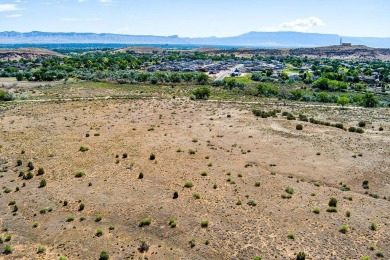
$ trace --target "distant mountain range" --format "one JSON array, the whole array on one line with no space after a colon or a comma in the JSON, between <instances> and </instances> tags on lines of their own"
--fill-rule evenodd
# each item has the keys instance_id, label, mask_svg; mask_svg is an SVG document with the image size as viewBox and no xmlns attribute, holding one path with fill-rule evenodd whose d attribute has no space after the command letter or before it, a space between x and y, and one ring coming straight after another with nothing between
<instances>
[{"instance_id":1,"label":"distant mountain range","mask_svg":"<svg viewBox=\"0 0 390 260\"><path fill-rule=\"evenodd\" d=\"M303 33L297 32L253 32L231 37L212 37L196 38L180 37L176 35L172 36L134 35L112 34L105 33L101 34L87 33L42 32L36 31L24 33L9 31L11 32L0 32L0 44L25 44L72 43L97 43L138 44L149 44L196 45L211 46L215 45L253 47L274 47L278 48L291 47L313 47L335 45L340 44L340 37L345 42L351 43L354 45L364 45L377 48L390 48L390 38L360 37L347 37L334 34Z\"/></svg>"}]
</instances>

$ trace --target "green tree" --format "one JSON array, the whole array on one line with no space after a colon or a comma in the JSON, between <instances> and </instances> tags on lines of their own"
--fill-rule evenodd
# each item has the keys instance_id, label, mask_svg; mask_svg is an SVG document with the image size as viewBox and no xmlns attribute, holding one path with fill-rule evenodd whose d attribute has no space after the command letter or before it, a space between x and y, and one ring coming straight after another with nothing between
<instances>
[{"instance_id":1,"label":"green tree","mask_svg":"<svg viewBox=\"0 0 390 260\"><path fill-rule=\"evenodd\" d=\"M16 76L17 81L22 81L24 77L22 73L17 73Z\"/></svg>"},{"instance_id":2,"label":"green tree","mask_svg":"<svg viewBox=\"0 0 390 260\"><path fill-rule=\"evenodd\" d=\"M196 99L202 99L207 100L209 97L211 93L211 89L209 87L205 86L201 87L196 88L193 92L193 96L194 95Z\"/></svg>"},{"instance_id":3,"label":"green tree","mask_svg":"<svg viewBox=\"0 0 390 260\"><path fill-rule=\"evenodd\" d=\"M288 80L289 77L287 72L283 71L281 74L281 78L284 80Z\"/></svg>"},{"instance_id":4,"label":"green tree","mask_svg":"<svg viewBox=\"0 0 390 260\"><path fill-rule=\"evenodd\" d=\"M313 83L313 88L317 88L323 90L327 90L329 87L329 79L321 77L322 78L320 78Z\"/></svg>"},{"instance_id":5,"label":"green tree","mask_svg":"<svg viewBox=\"0 0 390 260\"><path fill-rule=\"evenodd\" d=\"M269 97L272 96L276 96L279 94L279 90L275 87L271 85L264 83L259 83L255 88L256 95Z\"/></svg>"},{"instance_id":6,"label":"green tree","mask_svg":"<svg viewBox=\"0 0 390 260\"><path fill-rule=\"evenodd\" d=\"M366 93L363 97L363 105L366 107L376 107L379 103L379 102L376 96L372 93Z\"/></svg>"},{"instance_id":7,"label":"green tree","mask_svg":"<svg viewBox=\"0 0 390 260\"><path fill-rule=\"evenodd\" d=\"M337 101L338 104L342 106L342 108L349 103L349 98L345 96L340 96Z\"/></svg>"},{"instance_id":8,"label":"green tree","mask_svg":"<svg viewBox=\"0 0 390 260\"><path fill-rule=\"evenodd\" d=\"M197 75L196 80L199 85L203 85L207 84L207 83L209 79L209 78L206 74L202 73L201 73Z\"/></svg>"}]
</instances>

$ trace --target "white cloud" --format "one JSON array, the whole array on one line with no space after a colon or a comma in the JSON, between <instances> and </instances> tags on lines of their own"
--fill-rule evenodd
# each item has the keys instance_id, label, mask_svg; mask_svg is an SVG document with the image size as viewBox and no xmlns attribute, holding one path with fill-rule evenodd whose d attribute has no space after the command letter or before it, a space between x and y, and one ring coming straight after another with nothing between
<instances>
[{"instance_id":1,"label":"white cloud","mask_svg":"<svg viewBox=\"0 0 390 260\"><path fill-rule=\"evenodd\" d=\"M75 18L63 18L60 20L67 22L75 22L80 20L76 18Z\"/></svg>"},{"instance_id":2,"label":"white cloud","mask_svg":"<svg viewBox=\"0 0 390 260\"><path fill-rule=\"evenodd\" d=\"M316 17L308 17L310 18L300 19L296 19L296 20L280 24L279 26L275 27L268 28L267 31L289 31L304 32L308 32L314 27L320 27L325 26L325 23L320 19Z\"/></svg>"},{"instance_id":3,"label":"white cloud","mask_svg":"<svg viewBox=\"0 0 390 260\"><path fill-rule=\"evenodd\" d=\"M17 6L14 4L0 4L0 12L13 11L14 11L18 10Z\"/></svg>"},{"instance_id":4,"label":"white cloud","mask_svg":"<svg viewBox=\"0 0 390 260\"><path fill-rule=\"evenodd\" d=\"M85 2L87 0L77 0L80 2Z\"/></svg>"},{"instance_id":5,"label":"white cloud","mask_svg":"<svg viewBox=\"0 0 390 260\"><path fill-rule=\"evenodd\" d=\"M113 1L111 0L99 0L100 3L110 3Z\"/></svg>"},{"instance_id":6,"label":"white cloud","mask_svg":"<svg viewBox=\"0 0 390 260\"><path fill-rule=\"evenodd\" d=\"M11 15L7 15L4 17L9 18L17 18L23 16L20 14L13 14Z\"/></svg>"}]
</instances>

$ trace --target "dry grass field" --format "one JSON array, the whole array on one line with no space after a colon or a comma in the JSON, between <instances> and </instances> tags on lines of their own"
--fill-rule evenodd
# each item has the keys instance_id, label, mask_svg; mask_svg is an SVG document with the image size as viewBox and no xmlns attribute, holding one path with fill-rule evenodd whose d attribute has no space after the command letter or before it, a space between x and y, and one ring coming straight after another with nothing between
<instances>
[{"instance_id":1,"label":"dry grass field","mask_svg":"<svg viewBox=\"0 0 390 260\"><path fill-rule=\"evenodd\" d=\"M364 255L376 260L383 253L383 259L390 258L390 109L367 109L311 108L300 106L271 107L248 104L191 101L184 98L97 100L88 101L78 100L62 102L23 102L7 106L0 111L0 177L1 185L0 204L1 250L7 245L12 245L12 253L0 255L3 259L59 259L61 255L71 259L99 259L100 252L105 251L114 259L254 259L255 255L267 259L296 259L297 252L305 252L307 259L361 259ZM253 116L252 108L267 110L276 109L332 122L342 122L346 126L356 126L360 120L368 121L363 134L351 133L337 128L290 120L280 115L264 119ZM337 212L327 212L329 199L337 198ZM147 252L139 249L142 240L150 246ZM295 130L298 123L303 123L303 131ZM339 231L343 225L348 226L346 234ZM34 169L28 170L28 162L33 163ZM367 190L361 185L368 180ZM192 188L185 187L191 181ZM319 214L313 212L317 207Z\"/></svg>"}]
</instances>

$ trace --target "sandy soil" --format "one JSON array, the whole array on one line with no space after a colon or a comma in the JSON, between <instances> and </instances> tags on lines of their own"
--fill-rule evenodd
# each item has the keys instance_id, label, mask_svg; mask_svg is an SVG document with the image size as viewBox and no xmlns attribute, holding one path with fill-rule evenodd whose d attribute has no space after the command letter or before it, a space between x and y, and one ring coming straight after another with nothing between
<instances>
[{"instance_id":1,"label":"sandy soil","mask_svg":"<svg viewBox=\"0 0 390 260\"><path fill-rule=\"evenodd\" d=\"M2 189L0 196L0 225L9 229L0 233L4 239L10 233L13 239L0 245L11 244L14 250L12 254L0 256L6 259L58 259L61 254L71 259L98 259L100 251L107 251L112 259L137 259L142 256L151 259L252 259L257 255L265 259L295 259L297 252L304 251L308 259L358 259L366 255L374 259L377 252L382 250L385 259L390 257L390 173L390 129L389 110L339 110L315 108L282 108L295 114L304 112L309 116L354 125L363 118L371 118L364 134L351 133L335 128L304 123L303 131L294 130L298 121L288 121L283 117L260 119L251 114L252 105L199 102L175 99L147 100L108 100L38 103L20 103L0 112L0 162ZM30 160L34 165L33 178L27 181L18 176L20 172L28 173L27 164ZM326 213L330 197L338 198L337 213ZM147 253L141 253L137 249L143 239L151 246ZM295 189L291 199L282 199L287 185ZM139 221L147 216L153 220L149 226L139 227ZM170 216L177 220L177 228L171 228L168 224ZM349 231L345 234L338 231L342 225L349 225ZM45 246L47 252L37 255L38 246ZM75 178L75 171L85 171L83 178ZM379 226L375 232L368 227L373 221ZM369 189L362 189L363 180L369 180ZM48 181L46 187L38 188L41 179ZM44 175L36 176L39 166L44 168ZM209 220L208 228L200 227L203 220ZM193 182L193 188L184 188L185 182ZM18 210L13 213L14 205L8 205L14 199ZM189 242L194 238L197 244L191 249ZM104 233L101 237L95 234L100 227ZM295 232L295 239L288 239L287 234ZM351 191L339 190L344 183ZM80 146L89 147L87 152L79 151ZM45 214L39 213L43 208L52 209ZM95 222L96 215L102 215L102 221ZM256 206L248 206L250 200L256 201ZM176 200L172 198L175 191L180 195ZM319 214L311 212L317 207L321 210ZM79 211L81 202L85 205L85 210ZM73 216L75 221L67 222L68 216ZM200 199L193 198L193 193L199 193ZM384 131L378 131L379 124L384 126ZM149 158L153 152L156 157L155 161ZM22 160L22 166L17 166L17 160ZM201 176L201 171L207 171L207 176ZM351 217L346 217L346 211L351 211ZM374 251L369 250L370 245L376 246ZM142 171L144 178L138 179ZM243 205L236 205L239 199ZM195 154L189 154L190 148Z\"/></svg>"}]
</instances>

